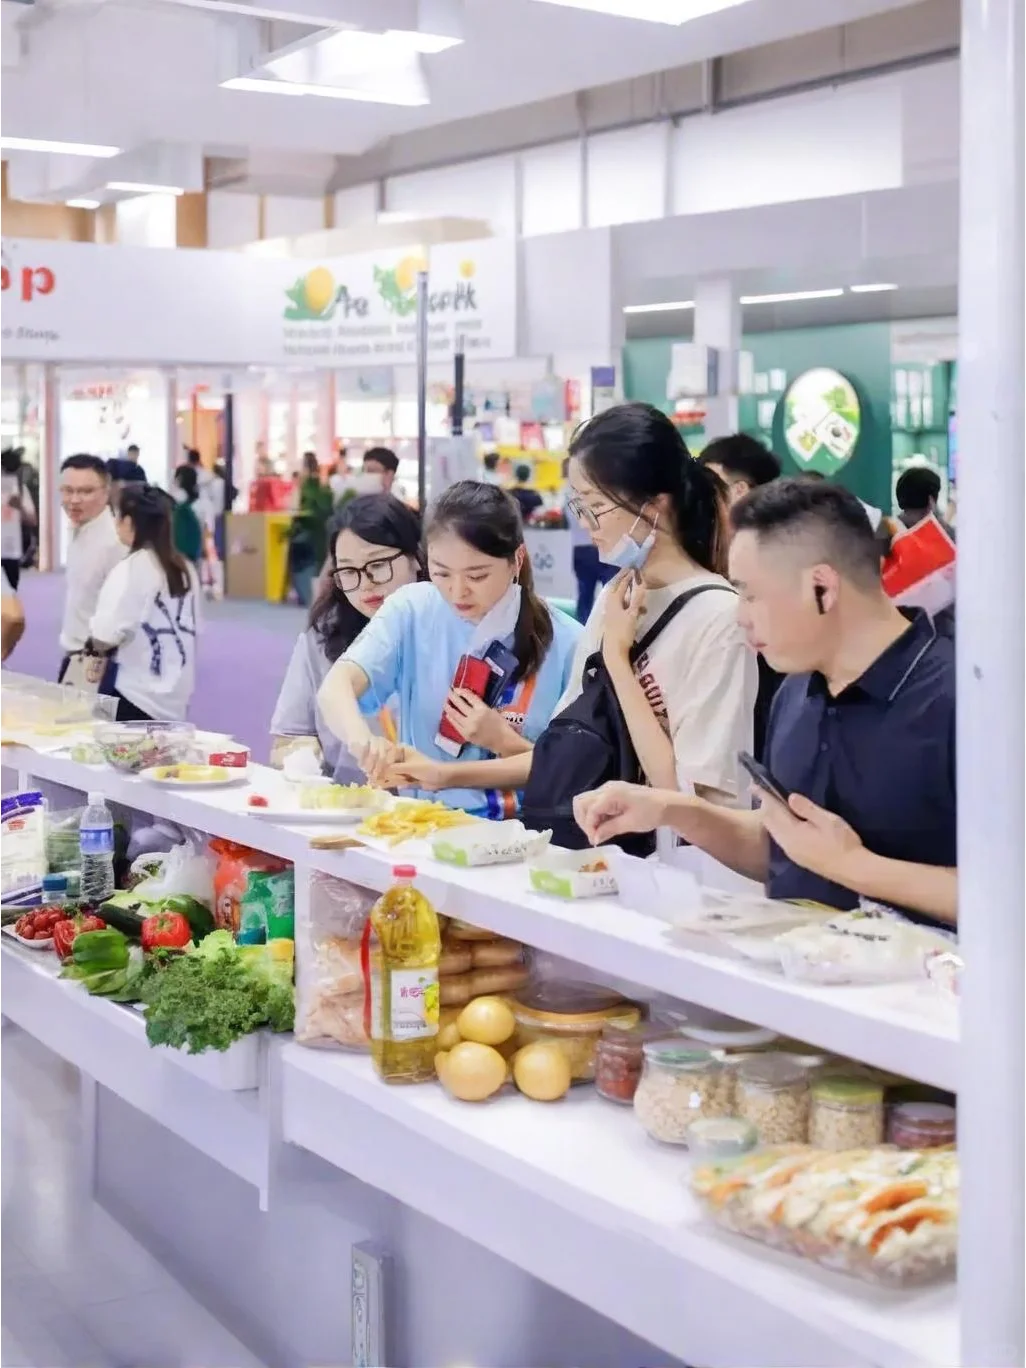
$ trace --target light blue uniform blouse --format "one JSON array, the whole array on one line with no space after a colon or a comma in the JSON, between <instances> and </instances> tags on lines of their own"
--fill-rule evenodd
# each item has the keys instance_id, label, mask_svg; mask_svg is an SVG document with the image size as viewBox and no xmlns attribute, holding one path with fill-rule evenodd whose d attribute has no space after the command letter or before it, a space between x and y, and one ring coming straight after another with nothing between
<instances>
[{"instance_id":1,"label":"light blue uniform blouse","mask_svg":"<svg viewBox=\"0 0 1026 1368\"><path fill-rule=\"evenodd\" d=\"M434 742L457 664L474 636L474 625L459 618L432 584L425 582L402 587L389 597L342 657L360 667L369 680L369 691L360 702L363 712L375 711L375 698L397 698L399 741L436 760L452 761ZM581 632L580 625L550 605L554 639L535 678L508 689L497 706L527 740L535 742L549 722L571 678L575 648ZM413 789L412 796L439 798L448 805L498 819L512 815L519 809L519 795L505 791L450 788L433 795ZM467 743L460 760L490 759L492 753Z\"/></svg>"}]
</instances>

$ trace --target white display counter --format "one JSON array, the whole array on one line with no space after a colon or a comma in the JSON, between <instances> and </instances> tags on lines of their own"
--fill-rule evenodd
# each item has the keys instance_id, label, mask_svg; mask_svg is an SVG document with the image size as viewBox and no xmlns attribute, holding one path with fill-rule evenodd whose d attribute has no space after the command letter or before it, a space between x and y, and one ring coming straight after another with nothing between
<instances>
[{"instance_id":1,"label":"white display counter","mask_svg":"<svg viewBox=\"0 0 1026 1368\"><path fill-rule=\"evenodd\" d=\"M951 1284L902 1294L876 1289L716 1231L703 1220L686 1189L687 1158L648 1139L632 1114L583 1089L550 1108L511 1094L479 1107L454 1103L438 1087L385 1087L362 1056L305 1049L286 1038L255 1041L258 1087L231 1092L214 1062L149 1048L139 1015L57 979L52 958L4 944L2 1013L82 1069L89 1179L95 1191L243 1341L272 1365L348 1362L349 1246L371 1237L395 1260L392 1364L617 1365L678 1361L720 1368L759 1363L767 1368L936 1368L960 1363L957 1294ZM957 1016L916 987L815 989L668 942L665 924L608 898L564 904L531 893L523 868L459 871L404 849L438 909L636 984L716 1008L918 1080L956 1087ZM200 793L161 790L131 777L16 748L4 758L28 782L105 790L110 800L289 858L297 867L297 919L304 917L309 874L316 868L376 890L390 883L393 856L367 847L337 852L312 849L308 839L325 828L286 827L254 818L244 809L249 786ZM253 767L262 787L281 780Z\"/></svg>"}]
</instances>

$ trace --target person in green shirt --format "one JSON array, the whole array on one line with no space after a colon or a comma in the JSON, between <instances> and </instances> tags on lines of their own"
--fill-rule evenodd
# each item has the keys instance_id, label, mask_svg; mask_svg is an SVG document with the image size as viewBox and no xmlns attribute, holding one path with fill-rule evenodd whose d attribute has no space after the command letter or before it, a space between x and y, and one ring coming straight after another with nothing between
<instances>
[{"instance_id":1,"label":"person in green shirt","mask_svg":"<svg viewBox=\"0 0 1026 1368\"><path fill-rule=\"evenodd\" d=\"M308 607L312 600L314 583L325 563L328 550L328 525L334 512L334 501L329 487L323 482L316 454L308 451L303 456L303 471L299 488L298 508L293 518L289 534L289 571L292 584L300 604Z\"/></svg>"},{"instance_id":2,"label":"person in green shirt","mask_svg":"<svg viewBox=\"0 0 1026 1368\"><path fill-rule=\"evenodd\" d=\"M176 550L198 570L203 555L203 530L194 506L199 498L198 481L196 471L191 465L182 465L175 470L173 496L175 503L172 520L173 539Z\"/></svg>"}]
</instances>

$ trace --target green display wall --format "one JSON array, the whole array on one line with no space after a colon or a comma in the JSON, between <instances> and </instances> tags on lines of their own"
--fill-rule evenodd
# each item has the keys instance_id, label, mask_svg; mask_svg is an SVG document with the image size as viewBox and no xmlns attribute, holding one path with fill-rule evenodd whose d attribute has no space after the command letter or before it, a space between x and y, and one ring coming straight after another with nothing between
<instances>
[{"instance_id":1,"label":"green display wall","mask_svg":"<svg viewBox=\"0 0 1026 1368\"><path fill-rule=\"evenodd\" d=\"M743 338L743 348L753 354L755 374L783 370L788 385L800 374L815 367L830 367L848 378L855 387L862 409L862 425L855 452L836 478L866 502L890 509L892 460L890 324L884 322L863 324L751 334ZM672 407L665 398L673 338L630 340L623 349L624 398L648 401L668 411ZM789 453L783 435L782 405L777 404L771 431L758 421L759 400L773 399L774 393L741 397L739 415L741 428L771 442L786 472L796 473L799 468Z\"/></svg>"}]
</instances>

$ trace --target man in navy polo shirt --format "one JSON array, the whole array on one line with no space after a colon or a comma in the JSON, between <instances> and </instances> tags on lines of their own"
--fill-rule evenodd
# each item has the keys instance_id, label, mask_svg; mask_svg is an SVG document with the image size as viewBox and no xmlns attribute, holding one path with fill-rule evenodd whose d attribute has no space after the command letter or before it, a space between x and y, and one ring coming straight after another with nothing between
<instances>
[{"instance_id":1,"label":"man in navy polo shirt","mask_svg":"<svg viewBox=\"0 0 1026 1368\"><path fill-rule=\"evenodd\" d=\"M879 548L862 506L855 497L834 484L787 479L757 489L731 508L730 574L740 593L739 618L750 644L787 676L774 701L767 737L766 767L791 797L788 805L760 793L761 808L749 812L715 806L700 798L614 783L577 799L578 821L596 844L623 832L668 825L738 873L763 882L770 896L818 901L840 908L854 907L860 895L891 905L928 924L953 925L957 917L955 764L955 693L953 643L937 634L926 613L904 615L881 588Z\"/></svg>"}]
</instances>

